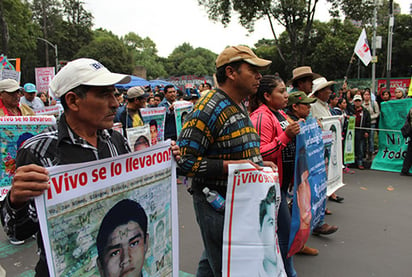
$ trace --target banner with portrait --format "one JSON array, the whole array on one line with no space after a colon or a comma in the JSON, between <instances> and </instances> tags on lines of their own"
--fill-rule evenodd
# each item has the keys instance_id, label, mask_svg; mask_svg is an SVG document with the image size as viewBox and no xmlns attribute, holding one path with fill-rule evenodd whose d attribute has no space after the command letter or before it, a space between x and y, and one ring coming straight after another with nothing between
<instances>
[{"instance_id":1,"label":"banner with portrait","mask_svg":"<svg viewBox=\"0 0 412 277\"><path fill-rule=\"evenodd\" d=\"M49 269L51 276L100 276L109 276L109 272L117 277L128 273L137 276L178 276L178 259L177 190L176 185L175 166L170 147L170 140L141 151L106 159L86 163L60 166L49 168L50 178L50 188L41 196L35 198L38 216Z\"/></svg>"},{"instance_id":2,"label":"banner with portrait","mask_svg":"<svg viewBox=\"0 0 412 277\"><path fill-rule=\"evenodd\" d=\"M412 105L412 99L402 99L400 100L393 100L381 103L381 112L379 122L379 150L372 163L372 169L377 170L396 172L401 172L403 161L406 155L407 147L407 143L400 130L404 124L408 113Z\"/></svg>"},{"instance_id":3,"label":"banner with portrait","mask_svg":"<svg viewBox=\"0 0 412 277\"><path fill-rule=\"evenodd\" d=\"M321 131L315 118L309 118L304 122L300 122L300 132L296 137L296 148L295 169L292 210L291 227L289 239L289 248L288 255L289 257L300 251L308 239L312 229L316 226L323 220L326 203L326 187L327 183L326 166L328 162L325 158L325 150ZM328 133L325 133L327 141Z\"/></svg>"},{"instance_id":4,"label":"banner with portrait","mask_svg":"<svg viewBox=\"0 0 412 277\"><path fill-rule=\"evenodd\" d=\"M350 164L355 162L355 150L354 152L355 146L355 123L356 117L352 116L350 116L348 120L348 125L346 134L345 138L344 149L344 164Z\"/></svg>"},{"instance_id":5,"label":"banner with portrait","mask_svg":"<svg viewBox=\"0 0 412 277\"><path fill-rule=\"evenodd\" d=\"M332 131L333 136L332 137L331 153L330 158L329 165L326 170L327 175L328 179L327 192L327 196L329 196L338 189L344 185L343 180L343 172L342 168L343 164L342 149L342 145L341 116L332 116L330 117L325 117L321 119L322 129Z\"/></svg>"},{"instance_id":6,"label":"banner with portrait","mask_svg":"<svg viewBox=\"0 0 412 277\"><path fill-rule=\"evenodd\" d=\"M193 109L193 103L188 101L176 101L174 104L174 111L175 116L176 124L177 137L179 137L180 132L182 128L186 117Z\"/></svg>"},{"instance_id":7,"label":"banner with portrait","mask_svg":"<svg viewBox=\"0 0 412 277\"><path fill-rule=\"evenodd\" d=\"M151 145L155 145L159 142L164 141L164 133L166 113L167 108L165 107L157 107L155 108L146 108L140 109L142 119L145 124L149 124L151 137Z\"/></svg>"},{"instance_id":8,"label":"banner with portrait","mask_svg":"<svg viewBox=\"0 0 412 277\"><path fill-rule=\"evenodd\" d=\"M147 148L151 146L151 142L150 129L148 124L144 125L126 129L129 146L132 151L138 151Z\"/></svg>"},{"instance_id":9,"label":"banner with portrait","mask_svg":"<svg viewBox=\"0 0 412 277\"><path fill-rule=\"evenodd\" d=\"M278 172L273 172L271 168L266 168L259 170L249 164L231 164L229 169L227 195L226 196L224 230L223 241L222 276L286 276L279 248L276 230L277 228L277 218L278 210L281 198L279 182Z\"/></svg>"},{"instance_id":10,"label":"banner with portrait","mask_svg":"<svg viewBox=\"0 0 412 277\"><path fill-rule=\"evenodd\" d=\"M0 146L1 150L0 173L0 202L4 199L10 189L12 179L15 173L16 165L15 159L16 157L17 151L22 144L29 138L34 136L41 132L46 128L52 125L56 124L56 119L52 116L7 116L5 117L0 117Z\"/></svg>"}]
</instances>

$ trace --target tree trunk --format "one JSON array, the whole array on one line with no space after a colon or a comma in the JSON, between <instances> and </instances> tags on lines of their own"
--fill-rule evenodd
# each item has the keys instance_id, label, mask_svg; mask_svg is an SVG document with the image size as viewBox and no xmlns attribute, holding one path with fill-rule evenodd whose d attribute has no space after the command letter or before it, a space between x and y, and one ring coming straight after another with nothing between
<instances>
[{"instance_id":1,"label":"tree trunk","mask_svg":"<svg viewBox=\"0 0 412 277\"><path fill-rule=\"evenodd\" d=\"M1 51L3 54L7 54L8 50L8 47L9 35L7 22L5 21L3 4L3 0L0 0L0 19L1 37Z\"/></svg>"}]
</instances>

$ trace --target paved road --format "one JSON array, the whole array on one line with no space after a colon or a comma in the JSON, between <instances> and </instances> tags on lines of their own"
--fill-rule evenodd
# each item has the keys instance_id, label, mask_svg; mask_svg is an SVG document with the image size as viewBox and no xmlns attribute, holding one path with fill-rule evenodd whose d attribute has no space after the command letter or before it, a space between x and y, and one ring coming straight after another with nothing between
<instances>
[{"instance_id":1,"label":"paved road","mask_svg":"<svg viewBox=\"0 0 412 277\"><path fill-rule=\"evenodd\" d=\"M366 276L387 277L403 277L412 276L411 270L412 254L412 226L410 222L412 215L412 210L410 206L412 195L412 177L402 177L395 173L355 170L356 174L344 176L345 187L339 190L339 195L346 198L343 204L329 202L328 207L333 211L333 215L327 216L326 221L339 226L339 232L326 237L311 236L308 245L319 249L321 253L317 257L295 256L295 268L301 277L338 277L343 276L362 277ZM195 273L199 256L202 250L202 244L197 224L194 215L190 196L182 185L178 187L179 202L180 252L180 269L185 272ZM13 246L8 243L3 232L0 232L0 263L7 271L7 276L33 276L33 270L37 259L35 241L31 240L22 246Z\"/></svg>"}]
</instances>

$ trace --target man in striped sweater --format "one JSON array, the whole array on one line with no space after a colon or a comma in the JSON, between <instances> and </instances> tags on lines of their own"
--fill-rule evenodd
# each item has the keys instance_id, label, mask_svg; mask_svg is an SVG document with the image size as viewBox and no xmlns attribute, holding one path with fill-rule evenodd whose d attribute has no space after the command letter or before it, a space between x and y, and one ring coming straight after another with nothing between
<instances>
[{"instance_id":1,"label":"man in striped sweater","mask_svg":"<svg viewBox=\"0 0 412 277\"><path fill-rule=\"evenodd\" d=\"M193 176L192 186L194 207L197 219L201 232L205 249L199 262L197 276L222 276L222 252L224 213L216 210L208 203L205 196L202 192L203 188L207 187L218 192L224 197L226 197L228 165L235 163L249 163L258 168L264 164L259 150L260 138L251 122L246 108L243 104L243 100L256 93L262 76L258 71L268 67L272 62L258 58L249 47L241 46L233 46L225 49L218 57L216 61L216 77L218 84L218 89L210 91L198 101L193 111L188 117L178 139L178 144L181 148L182 157L178 164L183 173L189 176ZM272 162L268 165L275 167Z\"/></svg>"}]
</instances>

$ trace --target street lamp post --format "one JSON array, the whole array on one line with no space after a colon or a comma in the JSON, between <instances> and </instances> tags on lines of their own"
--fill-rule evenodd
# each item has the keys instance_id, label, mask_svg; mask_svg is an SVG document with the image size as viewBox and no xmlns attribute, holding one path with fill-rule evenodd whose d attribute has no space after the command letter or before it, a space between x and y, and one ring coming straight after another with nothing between
<instances>
[{"instance_id":1,"label":"street lamp post","mask_svg":"<svg viewBox=\"0 0 412 277\"><path fill-rule=\"evenodd\" d=\"M56 72L57 74L58 68L58 49L57 44L53 44L49 41L43 38L38 37L36 38L45 42L50 45L50 46L54 48L55 52L55 54Z\"/></svg>"}]
</instances>

